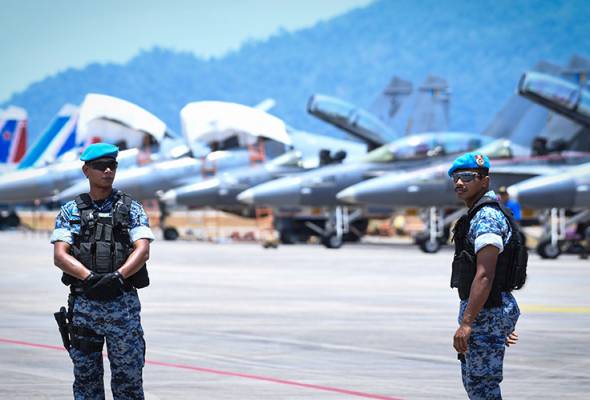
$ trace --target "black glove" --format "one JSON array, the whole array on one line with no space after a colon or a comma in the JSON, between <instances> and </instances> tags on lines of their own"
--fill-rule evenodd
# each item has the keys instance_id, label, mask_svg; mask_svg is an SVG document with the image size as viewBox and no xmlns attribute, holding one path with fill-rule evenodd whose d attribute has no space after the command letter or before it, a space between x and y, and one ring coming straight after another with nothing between
<instances>
[{"instance_id":1,"label":"black glove","mask_svg":"<svg viewBox=\"0 0 590 400\"><path fill-rule=\"evenodd\" d=\"M105 275L103 274L95 274L95 273L91 271L89 275L82 281L82 286L86 292L86 290L87 290L99 281Z\"/></svg>"},{"instance_id":2,"label":"black glove","mask_svg":"<svg viewBox=\"0 0 590 400\"><path fill-rule=\"evenodd\" d=\"M100 279L87 289L85 293L88 298L95 300L112 300L124 293L125 281L121 274L117 271L114 272L100 276Z\"/></svg>"}]
</instances>

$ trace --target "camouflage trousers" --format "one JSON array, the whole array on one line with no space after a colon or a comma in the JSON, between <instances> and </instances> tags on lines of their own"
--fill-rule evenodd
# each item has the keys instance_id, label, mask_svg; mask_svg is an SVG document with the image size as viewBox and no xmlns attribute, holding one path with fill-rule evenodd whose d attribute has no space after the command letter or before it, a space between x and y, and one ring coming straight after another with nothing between
<instances>
[{"instance_id":1,"label":"camouflage trousers","mask_svg":"<svg viewBox=\"0 0 590 400\"><path fill-rule=\"evenodd\" d=\"M95 332L97 336L89 338L91 342L101 345L106 340L108 356L111 372L111 388L114 400L144 399L142 373L145 357L145 344L140 319L141 306L136 291L130 291L111 301L90 300L83 295L75 296L73 302L73 326L86 328ZM105 399L103 358L102 351L84 352L72 347L69 352L74 365L74 372L75 380L73 385L74 399L79 400L101 400Z\"/></svg>"},{"instance_id":2,"label":"camouflage trousers","mask_svg":"<svg viewBox=\"0 0 590 400\"><path fill-rule=\"evenodd\" d=\"M502 307L483 308L478 315L472 326L472 331L468 344L468 350L461 362L461 368L463 384L470 400L495 400L502 399L500 385L503 378L503 364L506 337L514 330L520 313L516 300L510 293L502 293ZM458 323L462 321L464 311L467 305L467 300L461 301Z\"/></svg>"}]
</instances>

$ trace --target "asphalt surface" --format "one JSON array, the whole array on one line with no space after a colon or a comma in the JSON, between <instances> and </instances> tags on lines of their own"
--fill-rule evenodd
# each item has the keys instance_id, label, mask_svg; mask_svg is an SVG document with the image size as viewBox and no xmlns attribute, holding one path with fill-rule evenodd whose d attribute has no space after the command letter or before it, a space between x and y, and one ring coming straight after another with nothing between
<instances>
[{"instance_id":1,"label":"asphalt surface","mask_svg":"<svg viewBox=\"0 0 590 400\"><path fill-rule=\"evenodd\" d=\"M466 399L460 380L459 364L452 347L452 336L456 327L458 296L448 288L451 253L450 247L435 255L424 254L407 244L359 244L332 251L317 245L283 246L276 250L266 250L255 244L216 244L157 241L152 246L149 268L152 286L139 291L143 306L142 319L148 345L144 375L146 399L387 399ZM590 263L568 255L552 261L540 260L535 254L530 259L528 285L516 295L523 312L517 328L521 341L507 350L502 388L506 399L588 399L590 394ZM63 348L52 313L66 302L66 288L59 283L60 274L52 261L52 248L46 235L17 232L0 232L0 399L71 399L72 364ZM107 368L104 379L108 389L110 376Z\"/></svg>"}]
</instances>

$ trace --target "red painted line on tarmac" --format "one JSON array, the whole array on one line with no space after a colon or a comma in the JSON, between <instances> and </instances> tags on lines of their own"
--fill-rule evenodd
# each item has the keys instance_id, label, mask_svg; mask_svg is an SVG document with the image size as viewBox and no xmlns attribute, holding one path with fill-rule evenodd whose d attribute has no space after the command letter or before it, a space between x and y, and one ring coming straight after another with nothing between
<instances>
[{"instance_id":1,"label":"red painted line on tarmac","mask_svg":"<svg viewBox=\"0 0 590 400\"><path fill-rule=\"evenodd\" d=\"M305 388L331 392L370 399L387 400L403 400L400 398L392 397L333 387L320 385L310 384L294 381L243 373L219 370L193 366L187 365L170 363L152 360L146 360L145 363L152 365L193 371L232 377L236 377L280 384L301 387ZM0 343L16 345L37 348L53 350L65 351L64 346L57 346L41 344L4 338L0 338Z\"/></svg>"},{"instance_id":2,"label":"red painted line on tarmac","mask_svg":"<svg viewBox=\"0 0 590 400\"><path fill-rule=\"evenodd\" d=\"M54 350L58 350L65 351L65 348L62 346L58 346L39 344L28 342L9 339L4 338L0 338L0 343L3 343L12 344L30 347L47 349Z\"/></svg>"}]
</instances>

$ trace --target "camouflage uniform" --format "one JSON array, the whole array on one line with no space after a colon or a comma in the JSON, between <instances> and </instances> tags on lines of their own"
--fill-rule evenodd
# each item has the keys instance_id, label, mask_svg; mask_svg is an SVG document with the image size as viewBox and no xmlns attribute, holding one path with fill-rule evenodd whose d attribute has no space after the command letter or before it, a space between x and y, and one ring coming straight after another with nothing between
<instances>
[{"instance_id":1,"label":"camouflage uniform","mask_svg":"<svg viewBox=\"0 0 590 400\"><path fill-rule=\"evenodd\" d=\"M468 350L461 362L461 367L463 384L470 399L474 400L501 399L500 384L503 378L503 362L506 338L515 328L520 312L516 301L511 293L502 292L502 307L482 308L472 326L472 331L468 344ZM507 219L498 209L492 206L484 206L479 210L471 221L467 240L474 244L475 252L488 245L494 245L502 251L507 244L511 236L511 229ZM464 311L469 300L462 300L460 306L458 323L462 323ZM494 191L489 191L484 196L495 197Z\"/></svg>"},{"instance_id":2,"label":"camouflage uniform","mask_svg":"<svg viewBox=\"0 0 590 400\"><path fill-rule=\"evenodd\" d=\"M133 289L110 301L88 299L84 294L72 296L70 304L73 312L72 326L90 329L97 334L93 341L101 344L106 340L111 372L111 389L115 400L143 399L142 370L144 365L145 345L140 318L141 305L136 290ZM74 365L75 381L73 387L75 400L105 399L103 379L103 358L101 352L85 353L73 347L68 350ZM62 207L56 219L55 229L50 242L62 241L73 245L73 236L80 233L80 214L75 201L70 201ZM148 218L142 206L134 200L131 204L129 230L131 240L146 239L152 241L154 237L149 226ZM113 208L115 190L109 197L101 202L93 202L93 207L100 212L108 212Z\"/></svg>"}]
</instances>

